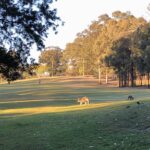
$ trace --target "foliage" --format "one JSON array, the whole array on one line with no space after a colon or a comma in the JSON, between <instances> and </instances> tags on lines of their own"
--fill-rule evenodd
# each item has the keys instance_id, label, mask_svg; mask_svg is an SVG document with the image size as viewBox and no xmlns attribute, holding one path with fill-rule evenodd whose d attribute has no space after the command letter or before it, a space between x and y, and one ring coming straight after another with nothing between
<instances>
[{"instance_id":1,"label":"foliage","mask_svg":"<svg viewBox=\"0 0 150 150\"><path fill-rule=\"evenodd\" d=\"M8 81L9 84L11 82L9 81L17 80L15 79L21 78L21 72L23 69L23 67L21 63L20 62L21 59L19 53L18 53L14 51L10 51L6 52L6 51L7 50L2 47L0 47L0 72L4 78Z\"/></svg>"},{"instance_id":2,"label":"foliage","mask_svg":"<svg viewBox=\"0 0 150 150\"><path fill-rule=\"evenodd\" d=\"M62 72L61 68L62 64L61 62L62 56L62 52L60 48L56 47L49 47L44 50L46 51L43 51L39 57L39 63L43 63L43 64L47 65L48 69L48 70L51 74L52 76L57 74L58 73Z\"/></svg>"},{"instance_id":3,"label":"foliage","mask_svg":"<svg viewBox=\"0 0 150 150\"><path fill-rule=\"evenodd\" d=\"M64 59L67 61L71 61L73 65L74 69L73 71L76 71L75 75L76 74L81 75L88 74L92 74L95 70L95 61L96 55L93 49L94 42L99 33L101 29L101 26L98 21L93 21L89 28L80 33L78 33L76 38L73 43L68 43L64 51Z\"/></svg>"},{"instance_id":4,"label":"foliage","mask_svg":"<svg viewBox=\"0 0 150 150\"><path fill-rule=\"evenodd\" d=\"M149 65L150 55L150 48L149 50L150 44L149 35L150 31L150 27L149 23L148 23L144 25L139 27L139 28L125 38L121 38L113 42L113 46L112 47L113 53L107 57L107 65L108 63L108 62L114 67L117 72L121 86L129 86L129 80L131 80L131 86L133 86L135 85L135 81L137 74L138 73L140 77L141 83L142 86L142 76L146 75L147 73L148 83L148 87L149 85L149 75L150 69ZM128 38L128 43L124 43L126 38L126 41ZM126 51L124 51L124 48L126 48ZM123 56L123 57L120 56L124 55ZM123 77L124 75L125 77L125 78Z\"/></svg>"},{"instance_id":5,"label":"foliage","mask_svg":"<svg viewBox=\"0 0 150 150\"><path fill-rule=\"evenodd\" d=\"M57 10L50 7L53 2L53 0L10 0L4 1L6 0L1 0L0 3L0 47L4 49L7 52L14 50L16 51L17 55L20 55L20 63L27 65L27 58L30 54L30 50L32 47L34 43L39 51L40 50L45 47L43 42L46 37L47 37L48 33L49 32L47 32L50 27L56 32L60 21L60 19L57 15ZM8 77L7 73L2 72L5 69L1 69L1 71L6 78ZM13 62L17 61L19 60L13 60L15 61ZM3 60L5 59L1 59L1 61ZM11 69L8 68L10 71Z\"/></svg>"},{"instance_id":6,"label":"foliage","mask_svg":"<svg viewBox=\"0 0 150 150\"><path fill-rule=\"evenodd\" d=\"M28 64L24 70L23 70L22 74L22 78L29 79L27 78L31 78L37 76L36 71L39 66L39 64L37 63L31 63L33 64Z\"/></svg>"},{"instance_id":7,"label":"foliage","mask_svg":"<svg viewBox=\"0 0 150 150\"><path fill-rule=\"evenodd\" d=\"M48 72L48 66L45 64L40 64L36 69L36 73L37 75L41 75L45 73L46 72Z\"/></svg>"},{"instance_id":8,"label":"foliage","mask_svg":"<svg viewBox=\"0 0 150 150\"><path fill-rule=\"evenodd\" d=\"M130 67L132 62L132 53L130 48L131 44L130 39L128 38L122 38L118 40L113 43L113 48L112 46L113 53L105 58L105 59L109 65L114 67L114 71L115 69L117 74L118 74L119 78L119 86L126 86L128 85L127 80L128 82L128 75L130 71Z\"/></svg>"},{"instance_id":9,"label":"foliage","mask_svg":"<svg viewBox=\"0 0 150 150\"><path fill-rule=\"evenodd\" d=\"M108 72L111 68L112 62L108 64L109 60L108 57L113 59L114 63L117 68L113 68L118 72L116 73L122 74L122 77L125 83L122 84L122 86L128 86L129 82L128 79L131 78L131 86L135 85L136 74L136 70L138 66L137 63L141 59L137 59L141 56L139 45L139 30L143 27L147 25L147 21L142 18L137 18L129 12L114 11L111 17L106 14L99 16L97 21L93 21L89 27L83 31L77 34L76 39L72 43L68 43L64 51L64 55L65 59L69 61L71 60L73 65L74 69L73 71L77 71L77 74L83 75L86 74L92 74L94 75L99 73L99 78L101 74L106 74L106 77ZM113 56L115 51L119 54L116 58ZM122 62L122 57L126 58L125 62ZM118 51L114 48L119 49ZM108 62L105 61L108 60Z\"/></svg>"}]
</instances>

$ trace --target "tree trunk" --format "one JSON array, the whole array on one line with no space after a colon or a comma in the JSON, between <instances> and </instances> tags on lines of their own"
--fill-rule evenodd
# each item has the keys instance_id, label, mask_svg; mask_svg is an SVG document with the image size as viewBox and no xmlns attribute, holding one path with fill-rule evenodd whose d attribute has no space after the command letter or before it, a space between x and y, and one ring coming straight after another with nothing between
<instances>
[{"instance_id":1,"label":"tree trunk","mask_svg":"<svg viewBox=\"0 0 150 150\"><path fill-rule=\"evenodd\" d=\"M2 77L0 75L0 83L2 83Z\"/></svg>"},{"instance_id":2,"label":"tree trunk","mask_svg":"<svg viewBox=\"0 0 150 150\"><path fill-rule=\"evenodd\" d=\"M121 87L121 78L119 76L119 87Z\"/></svg>"},{"instance_id":3,"label":"tree trunk","mask_svg":"<svg viewBox=\"0 0 150 150\"><path fill-rule=\"evenodd\" d=\"M123 77L121 73L119 73L119 87L123 87Z\"/></svg>"},{"instance_id":4,"label":"tree trunk","mask_svg":"<svg viewBox=\"0 0 150 150\"><path fill-rule=\"evenodd\" d=\"M134 67L132 62L131 67L131 72L130 70L131 78L131 87L133 87L137 84L135 84L135 80Z\"/></svg>"},{"instance_id":5,"label":"tree trunk","mask_svg":"<svg viewBox=\"0 0 150 150\"><path fill-rule=\"evenodd\" d=\"M128 72L124 73L124 87L127 87L128 81L128 73L126 73Z\"/></svg>"},{"instance_id":6,"label":"tree trunk","mask_svg":"<svg viewBox=\"0 0 150 150\"><path fill-rule=\"evenodd\" d=\"M83 57L82 66L83 72L82 73L84 74L82 74L84 78L85 74L85 61Z\"/></svg>"},{"instance_id":7,"label":"tree trunk","mask_svg":"<svg viewBox=\"0 0 150 150\"><path fill-rule=\"evenodd\" d=\"M106 79L105 77L106 81L105 79L107 85L108 83L108 70L106 66Z\"/></svg>"},{"instance_id":8,"label":"tree trunk","mask_svg":"<svg viewBox=\"0 0 150 150\"><path fill-rule=\"evenodd\" d=\"M121 75L121 87L124 87L124 82L123 75Z\"/></svg>"},{"instance_id":9,"label":"tree trunk","mask_svg":"<svg viewBox=\"0 0 150 150\"><path fill-rule=\"evenodd\" d=\"M98 69L99 75L99 84L101 84L101 69L100 65Z\"/></svg>"},{"instance_id":10,"label":"tree trunk","mask_svg":"<svg viewBox=\"0 0 150 150\"><path fill-rule=\"evenodd\" d=\"M121 87L121 83L120 74L119 75L119 87Z\"/></svg>"},{"instance_id":11,"label":"tree trunk","mask_svg":"<svg viewBox=\"0 0 150 150\"><path fill-rule=\"evenodd\" d=\"M127 85L129 88L130 79L130 75L128 70L127 77Z\"/></svg>"},{"instance_id":12,"label":"tree trunk","mask_svg":"<svg viewBox=\"0 0 150 150\"><path fill-rule=\"evenodd\" d=\"M142 80L143 76L142 78L142 75L140 75L140 86L142 86L143 85Z\"/></svg>"},{"instance_id":13,"label":"tree trunk","mask_svg":"<svg viewBox=\"0 0 150 150\"><path fill-rule=\"evenodd\" d=\"M54 69L54 62L52 60L52 78L54 75L54 71L53 73Z\"/></svg>"},{"instance_id":14,"label":"tree trunk","mask_svg":"<svg viewBox=\"0 0 150 150\"><path fill-rule=\"evenodd\" d=\"M147 75L148 81L148 89L150 87L149 84L149 71Z\"/></svg>"}]
</instances>

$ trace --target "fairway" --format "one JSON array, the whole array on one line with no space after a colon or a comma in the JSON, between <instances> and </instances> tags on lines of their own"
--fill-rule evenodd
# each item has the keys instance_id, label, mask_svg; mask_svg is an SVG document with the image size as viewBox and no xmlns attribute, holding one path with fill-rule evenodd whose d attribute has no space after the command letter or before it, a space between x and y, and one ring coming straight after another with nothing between
<instances>
[{"instance_id":1,"label":"fairway","mask_svg":"<svg viewBox=\"0 0 150 150\"><path fill-rule=\"evenodd\" d=\"M89 149L98 150L148 150L150 147L150 97L150 93L149 89L131 88L122 88L102 86L98 85L97 81L83 78L70 78L61 77L57 78L48 78L42 79L41 84L38 83L38 80L34 80L15 82L9 85L7 84L0 84L0 149L5 150L85 150ZM84 96L90 97L90 105L84 105L80 106L76 99ZM128 95L133 95L135 98L134 102L127 100ZM136 101L141 101L139 106Z\"/></svg>"}]
</instances>

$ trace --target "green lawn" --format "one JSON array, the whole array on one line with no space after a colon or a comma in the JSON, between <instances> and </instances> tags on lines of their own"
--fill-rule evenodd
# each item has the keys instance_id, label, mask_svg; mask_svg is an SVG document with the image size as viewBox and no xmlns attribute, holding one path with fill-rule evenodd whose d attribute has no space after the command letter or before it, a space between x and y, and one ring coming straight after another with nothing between
<instances>
[{"instance_id":1,"label":"green lawn","mask_svg":"<svg viewBox=\"0 0 150 150\"><path fill-rule=\"evenodd\" d=\"M0 149L5 150L86 150L90 149L97 150L150 150L150 90L146 89L141 89L102 87L95 82L89 80L79 79L67 79L55 78L53 79L44 79L40 85L39 85L37 80L34 80L22 82L17 82L10 85L4 84L0 84ZM80 106L77 102L77 97L88 96L92 104ZM135 97L135 101L128 101L127 96L131 94ZM140 105L136 104L138 100L142 103Z\"/></svg>"}]
</instances>

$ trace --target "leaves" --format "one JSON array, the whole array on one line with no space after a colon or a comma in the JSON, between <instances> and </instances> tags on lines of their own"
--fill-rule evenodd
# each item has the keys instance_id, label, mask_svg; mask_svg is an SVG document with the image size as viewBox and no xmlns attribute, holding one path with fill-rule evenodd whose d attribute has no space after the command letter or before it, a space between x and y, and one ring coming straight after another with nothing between
<instances>
[{"instance_id":1,"label":"leaves","mask_svg":"<svg viewBox=\"0 0 150 150\"><path fill-rule=\"evenodd\" d=\"M52 76L61 71L61 68L60 67L62 62L61 58L62 60L62 52L60 48L58 47L49 47L45 49L46 50L42 52L39 58L39 62L41 63L45 63L48 67L49 72L51 72Z\"/></svg>"},{"instance_id":2,"label":"leaves","mask_svg":"<svg viewBox=\"0 0 150 150\"><path fill-rule=\"evenodd\" d=\"M7 78L9 78L7 74L8 73L5 73L6 68L10 71L12 67L15 72L16 63L15 65L16 61L19 64L24 65L24 69L25 68L28 62L27 61L28 56L30 56L30 51L33 45L36 45L36 49L41 51L44 47L44 40L47 36L48 34L48 30L50 27L55 31L53 32L57 32L57 27L58 27L61 20L57 15L57 10L50 7L54 0L1 0L0 3L0 44L1 50L0 48L0 53L2 53L0 61L1 61L0 69L2 74ZM12 50L21 58L11 57L7 55L12 52ZM6 65L8 67L4 67L2 67ZM4 58L7 57L7 59ZM7 60L8 62L5 61Z\"/></svg>"}]
</instances>

